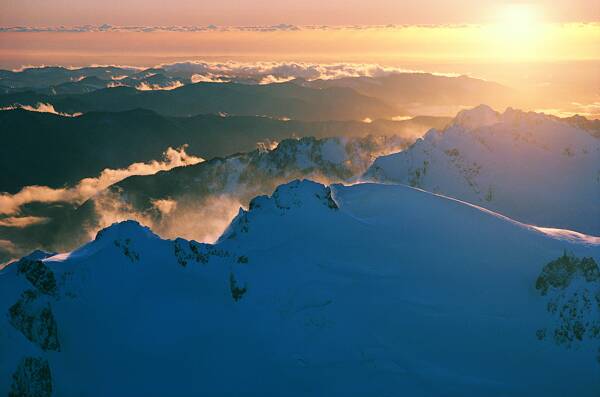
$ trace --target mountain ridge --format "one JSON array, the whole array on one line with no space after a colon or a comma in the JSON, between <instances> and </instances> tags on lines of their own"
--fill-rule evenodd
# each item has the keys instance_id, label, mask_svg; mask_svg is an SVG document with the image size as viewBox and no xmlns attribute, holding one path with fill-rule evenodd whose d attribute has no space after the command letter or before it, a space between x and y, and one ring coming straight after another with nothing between
<instances>
[{"instance_id":1,"label":"mountain ridge","mask_svg":"<svg viewBox=\"0 0 600 397\"><path fill-rule=\"evenodd\" d=\"M42 352L15 327L7 324L0 341L6 353L0 359L0 377L14 382L0 382L0 393L20 385L19 363L31 356L50 369L51 376L33 381L50 382L56 394L68 396L84 392L102 396L117 382L121 391L160 395L168 390L187 396L200 390L214 394L278 394L285 390L295 396L322 392L343 395L349 392L400 389L419 397L453 390L465 396L504 394L528 396L532 388L550 397L568 393L593 397L600 387L596 354L599 340L591 327L600 308L577 306L576 314L560 316L547 310L547 305L600 291L598 266L593 258L600 256L600 245L575 244L553 238L462 203L405 186L368 184L326 186L308 181L295 181L278 187L270 196L255 199L252 208L239 214L231 228L215 246L181 239L163 241L135 222L118 223L106 229L82 249L40 261L57 281L57 298L45 298L57 330L60 352ZM12 264L0 272L0 311L21 300L21 291L33 288ZM547 283L570 260L585 268L589 277L577 271L557 280L566 284ZM257 376L270 368L279 375L259 380ZM237 382L227 382L231 370L243 373ZM177 366L157 365L175 354ZM581 335L575 325L577 321L590 322ZM345 381L331 383L331 371ZM116 364L114 352L128 353ZM37 319L37 306L31 306L31 317ZM84 368L76 379L66 375ZM85 358L80 355L82 346L89 346ZM555 330L564 330L564 337L555 337ZM328 188L336 206L330 206ZM500 231L503 237L501 246L496 237ZM564 256L565 249L575 256Z\"/></svg>"}]
</instances>

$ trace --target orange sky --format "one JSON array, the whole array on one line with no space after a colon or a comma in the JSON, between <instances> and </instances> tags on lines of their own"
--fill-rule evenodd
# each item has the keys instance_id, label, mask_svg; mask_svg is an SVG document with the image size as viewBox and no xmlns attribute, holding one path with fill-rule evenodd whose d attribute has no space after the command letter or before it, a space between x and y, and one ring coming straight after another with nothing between
<instances>
[{"instance_id":1,"label":"orange sky","mask_svg":"<svg viewBox=\"0 0 600 397\"><path fill-rule=\"evenodd\" d=\"M149 0L116 1L66 0L0 0L0 68L17 68L24 65L52 65L81 66L93 64L111 64L147 66L186 60L299 61L332 63L343 62L376 63L416 70L465 74L535 91L551 82L557 86L553 94L565 89L582 101L600 103L600 21L598 1L567 0L518 2L480 1L440 1L342 0L320 1L308 0L300 2L266 0L209 2L193 0L172 0L167 3ZM205 31L195 32L174 32L170 24L199 26ZM297 25L276 27L271 32L241 27L275 24L283 22ZM50 26L49 32L16 32L15 25L30 31L32 26ZM61 25L69 27L88 23L96 26L81 28L86 32L65 32ZM101 23L113 24L109 31L98 31ZM373 25L386 23L407 24L391 26ZM128 31L125 27L137 26L136 31ZM219 25L206 30L208 23Z\"/></svg>"},{"instance_id":2,"label":"orange sky","mask_svg":"<svg viewBox=\"0 0 600 397\"><path fill-rule=\"evenodd\" d=\"M29 25L68 25L91 24L150 25L200 25L205 24L228 25L264 25L284 23L307 25L317 24L338 25L356 24L363 25L386 24L433 24L486 23L494 20L499 9L508 4L527 4L536 6L546 20L554 22L583 22L600 21L600 8L597 0L541 0L536 1L448 0L304 0L300 1L280 0L171 0L167 2L158 0L2 0L0 4L0 26Z\"/></svg>"},{"instance_id":3,"label":"orange sky","mask_svg":"<svg viewBox=\"0 0 600 397\"><path fill-rule=\"evenodd\" d=\"M128 63L151 65L165 60L207 57L247 57L255 59L282 59L332 61L357 60L363 62L384 61L479 62L600 60L600 24L557 24L517 25L500 24L445 27L355 28L327 29L302 29L298 31L257 32L253 31L157 32L38 32L34 33L12 32L0 33L0 67L16 67L22 64L56 63L65 64L90 63Z\"/></svg>"}]
</instances>

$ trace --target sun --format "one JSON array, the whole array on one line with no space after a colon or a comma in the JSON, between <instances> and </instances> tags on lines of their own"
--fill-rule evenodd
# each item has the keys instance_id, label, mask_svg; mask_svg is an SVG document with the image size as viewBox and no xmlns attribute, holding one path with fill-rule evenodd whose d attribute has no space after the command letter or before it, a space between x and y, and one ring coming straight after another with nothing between
<instances>
[{"instance_id":1,"label":"sun","mask_svg":"<svg viewBox=\"0 0 600 397\"><path fill-rule=\"evenodd\" d=\"M523 3L516 3L512 4L504 4L495 10L494 22L489 28L489 42L492 46L497 56L506 59L530 58L537 56L544 34L544 25L542 21L541 12L540 8L536 5Z\"/></svg>"},{"instance_id":2,"label":"sun","mask_svg":"<svg viewBox=\"0 0 600 397\"><path fill-rule=\"evenodd\" d=\"M517 34L517 35L533 31L537 28L540 23L540 17L538 8L530 4L511 4L505 5L499 10L498 21L500 28L504 30L504 33L512 35Z\"/></svg>"}]
</instances>

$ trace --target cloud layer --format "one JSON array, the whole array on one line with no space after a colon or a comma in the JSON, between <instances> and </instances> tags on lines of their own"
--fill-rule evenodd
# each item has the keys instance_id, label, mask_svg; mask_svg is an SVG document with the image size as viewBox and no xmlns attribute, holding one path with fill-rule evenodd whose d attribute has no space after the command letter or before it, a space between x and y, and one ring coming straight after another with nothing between
<instances>
[{"instance_id":1,"label":"cloud layer","mask_svg":"<svg viewBox=\"0 0 600 397\"><path fill-rule=\"evenodd\" d=\"M481 24L448 23L428 24L387 24L383 25L371 24L341 25L299 25L280 23L281 24L267 25L227 26L210 24L206 25L143 25L123 26L107 24L98 25L48 26L0 26L0 32L50 32L75 33L98 32L132 32L141 33L164 32L284 32L309 31L336 31L347 30L351 31L368 30L395 30L409 28L462 28L472 26L481 26ZM600 22L572 22L567 24L585 26L599 26Z\"/></svg>"},{"instance_id":2,"label":"cloud layer","mask_svg":"<svg viewBox=\"0 0 600 397\"><path fill-rule=\"evenodd\" d=\"M208 25L198 26L194 25L182 26L177 25L163 26L118 26L107 24L101 25L87 25L65 26L10 26L0 27L0 32L65 32L74 33L97 32L182 32L233 31L267 32L284 31L297 31L302 29L298 26L289 24L263 25L243 26L224 26ZM307 29L314 29L318 27L304 27Z\"/></svg>"},{"instance_id":3,"label":"cloud layer","mask_svg":"<svg viewBox=\"0 0 600 397\"><path fill-rule=\"evenodd\" d=\"M10 110L14 110L20 108L29 111L55 114L67 117L76 117L82 115L82 113L78 112L70 114L71 113L65 113L56 111L53 105L48 103L38 103L34 106L17 104L13 106L11 106L0 108L0 111Z\"/></svg>"},{"instance_id":4,"label":"cloud layer","mask_svg":"<svg viewBox=\"0 0 600 397\"><path fill-rule=\"evenodd\" d=\"M55 202L65 202L78 204L83 202L109 186L130 176L137 175L149 175L161 171L169 170L175 167L191 165L200 163L204 159L187 154L184 147L174 149L170 147L166 150L162 161L153 160L147 163L135 163L124 169L104 169L97 178L85 178L73 187L55 189L45 186L27 186L15 194L0 194L0 215L13 215L18 214L21 207L29 203L38 202L50 203ZM8 222L5 217L3 221Z\"/></svg>"},{"instance_id":5,"label":"cloud layer","mask_svg":"<svg viewBox=\"0 0 600 397\"><path fill-rule=\"evenodd\" d=\"M299 62L242 62L232 61L222 62L186 61L174 63L157 65L156 67L164 69L168 75L186 77L190 77L192 82L222 82L234 79L250 79L260 84L278 83L298 78L307 80L326 79L335 79L353 77L379 77L397 73L426 73L419 70L413 70L370 63L321 63ZM432 73L438 75L457 77L455 73Z\"/></svg>"}]
</instances>

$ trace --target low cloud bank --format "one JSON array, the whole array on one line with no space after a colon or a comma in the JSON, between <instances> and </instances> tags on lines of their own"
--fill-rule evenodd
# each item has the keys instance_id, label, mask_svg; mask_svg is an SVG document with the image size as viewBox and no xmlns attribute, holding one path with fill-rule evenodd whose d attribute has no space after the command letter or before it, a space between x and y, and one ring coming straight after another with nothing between
<instances>
[{"instance_id":1,"label":"low cloud bank","mask_svg":"<svg viewBox=\"0 0 600 397\"><path fill-rule=\"evenodd\" d=\"M152 201L153 207L159 213L159 217L151 212L137 211L117 193L107 190L93 198L94 209L98 221L93 225L88 227L86 231L90 239L94 238L98 231L109 226L113 223L131 219L151 228L155 232L163 238L168 238L172 239L180 237L206 243L214 243L223 233L243 205L240 198L236 197L240 192L232 195L224 194L202 198L189 199L178 202L173 199L162 199Z\"/></svg>"},{"instance_id":2,"label":"low cloud bank","mask_svg":"<svg viewBox=\"0 0 600 397\"><path fill-rule=\"evenodd\" d=\"M46 186L28 186L15 194L0 194L0 215L12 215L17 214L22 206L35 202L42 202L46 203L57 202L81 203L115 183L133 175L149 175L161 171L169 170L175 167L191 165L200 163L204 159L187 154L185 145L177 150L170 147L165 151L163 160L159 161L155 160L145 163L134 163L124 169L104 169L97 178L85 178L76 185L72 187L54 189Z\"/></svg>"},{"instance_id":3,"label":"low cloud bank","mask_svg":"<svg viewBox=\"0 0 600 397\"><path fill-rule=\"evenodd\" d=\"M140 84L135 87L138 90L143 91L166 90L171 90L184 86L184 84L179 81L175 81L167 85L153 84L149 84L145 82L140 83ZM114 83L113 87L119 83Z\"/></svg>"},{"instance_id":4,"label":"low cloud bank","mask_svg":"<svg viewBox=\"0 0 600 397\"><path fill-rule=\"evenodd\" d=\"M39 32L62 32L75 33L98 32L136 32L140 33L163 32L225 32L230 31L255 32L298 31L304 29L314 30L315 29L322 29L325 27L319 27L307 26L303 28L290 24L263 25L243 26L230 26L202 25L180 25L154 26L150 25L144 26L121 26L106 24L101 25L85 25L63 26L8 26L0 27L0 33L5 32L20 32L24 33Z\"/></svg>"},{"instance_id":5,"label":"low cloud bank","mask_svg":"<svg viewBox=\"0 0 600 397\"><path fill-rule=\"evenodd\" d=\"M320 79L327 80L354 77L381 77L396 73L425 73L421 71L366 63L334 63L330 64L301 62L240 62L232 61L222 62L186 61L174 63L157 65L156 67L164 69L170 75L191 78L191 82L225 82L234 79L249 79L260 84L279 83L296 79L315 80ZM452 73L433 73L431 74L453 77L459 76Z\"/></svg>"},{"instance_id":6,"label":"low cloud bank","mask_svg":"<svg viewBox=\"0 0 600 397\"><path fill-rule=\"evenodd\" d=\"M87 68L116 68L116 70L108 72L111 79L107 87L117 87L131 84L121 81L127 78L139 74L136 78L147 78L159 73L172 78L189 80L193 83L206 82L220 83L233 81L244 82L251 84L261 84L284 83L295 79L314 80L328 80L357 77L381 77L401 73L428 73L439 76L454 77L460 76L455 73L442 73L402 68L371 63L351 63L347 62L329 63L266 61L249 62L233 61L216 62L199 60L187 60L177 62L154 65L148 65L148 69L123 65L91 65ZM12 70L15 74L13 78L19 79L19 73L25 73L28 77L38 69L51 66L61 68L69 74L68 81L74 78L79 78L89 72L79 67L51 65L32 66L28 65ZM137 90L165 90L174 89L184 85L182 81L175 80L167 84L155 84L143 81L136 85ZM53 106L46 103L44 108L39 106L40 110ZM123 74L128 70L132 71L130 75ZM143 70L149 71L143 74Z\"/></svg>"},{"instance_id":7,"label":"low cloud bank","mask_svg":"<svg viewBox=\"0 0 600 397\"><path fill-rule=\"evenodd\" d=\"M66 117L77 117L84 114L80 112L72 113L68 113L60 112L56 111L53 105L48 103L38 103L33 106L29 105L25 105L17 104L11 106L0 108L0 110L4 111L8 110L23 109L29 111L35 112L50 113L55 114Z\"/></svg>"}]
</instances>

